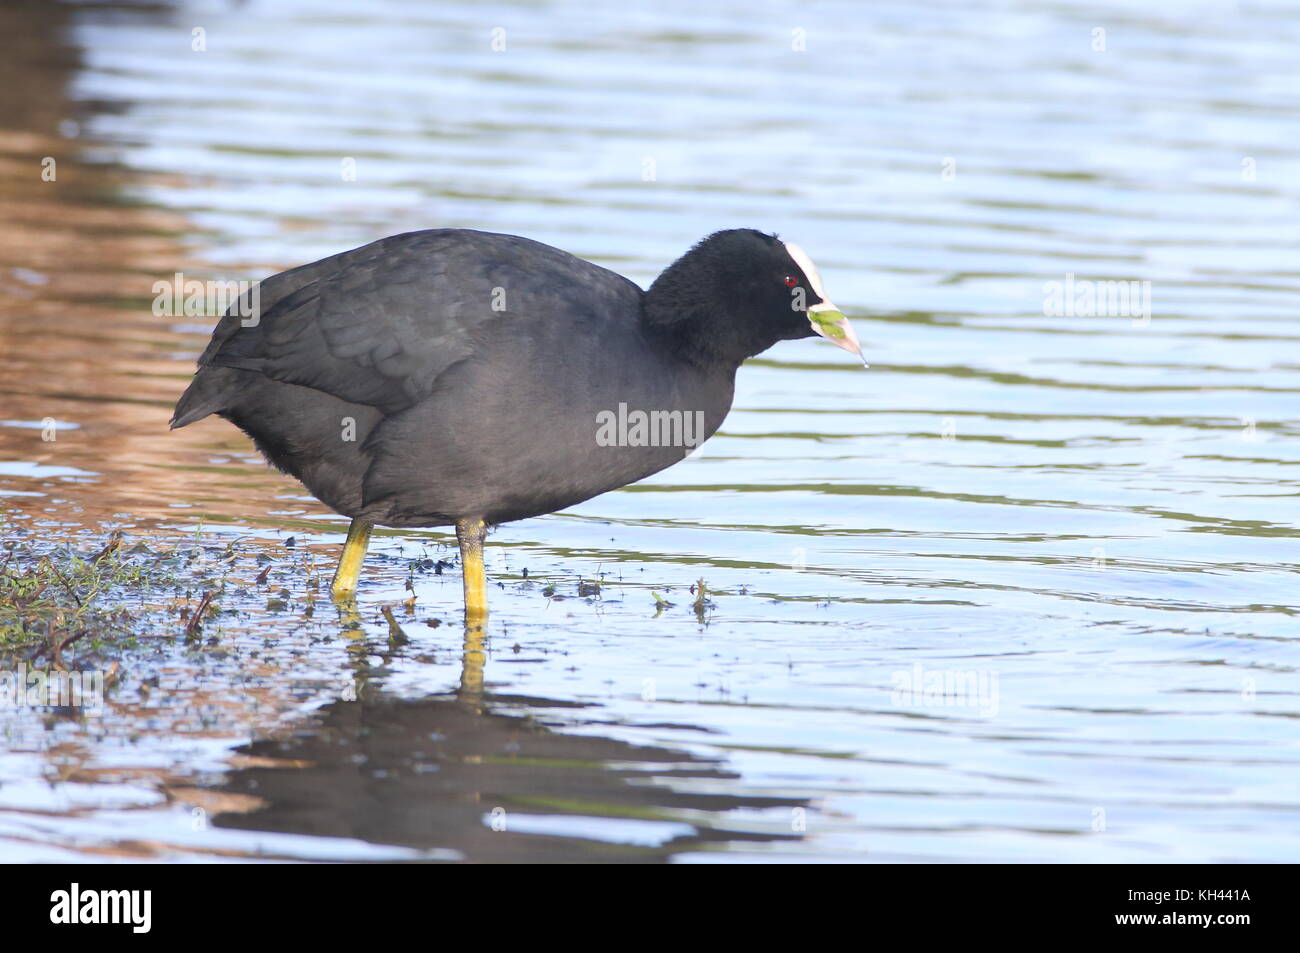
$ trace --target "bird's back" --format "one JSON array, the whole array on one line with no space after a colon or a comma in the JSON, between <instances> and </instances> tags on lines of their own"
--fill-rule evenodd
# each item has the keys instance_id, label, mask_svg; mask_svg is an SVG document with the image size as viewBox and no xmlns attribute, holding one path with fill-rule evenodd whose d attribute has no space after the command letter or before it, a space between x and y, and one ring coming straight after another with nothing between
<instances>
[{"instance_id":1,"label":"bird's back","mask_svg":"<svg viewBox=\"0 0 1300 953\"><path fill-rule=\"evenodd\" d=\"M259 283L257 314L249 319L247 301L223 317L199 360L200 367L224 367L255 371L273 380L301 385L388 413L403 410L430 393L440 373L473 354L495 335L518 333L530 322L561 322L575 333L589 333L607 323L626 326L636 322L642 291L625 277L547 245L515 236L463 229L436 229L401 234L275 275ZM173 426L183 426L220 409L187 392L178 404Z\"/></svg>"},{"instance_id":2,"label":"bird's back","mask_svg":"<svg viewBox=\"0 0 1300 953\"><path fill-rule=\"evenodd\" d=\"M498 521L549 512L662 469L683 453L663 447L598 447L596 416L625 404L635 409L707 413L707 433L715 430L730 404L731 382L697 379L649 346L640 323L642 291L628 279L555 248L514 236L455 228L401 234L270 277L259 285L260 308L251 320L235 308L221 320L199 361L200 371L177 405L173 428L217 412L250 434L265 455L337 511L393 525L438 525L469 514Z\"/></svg>"}]
</instances>

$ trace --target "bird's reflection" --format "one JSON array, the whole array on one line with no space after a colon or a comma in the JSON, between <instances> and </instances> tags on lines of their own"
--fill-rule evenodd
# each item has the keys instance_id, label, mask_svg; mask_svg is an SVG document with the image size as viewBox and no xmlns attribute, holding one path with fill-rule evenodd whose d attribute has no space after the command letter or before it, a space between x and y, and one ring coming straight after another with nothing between
<instances>
[{"instance_id":1,"label":"bird's reflection","mask_svg":"<svg viewBox=\"0 0 1300 953\"><path fill-rule=\"evenodd\" d=\"M345 838L442 852L471 861L658 861L684 851L715 849L724 845L798 839L804 799L716 793L737 776L721 763L668 747L636 745L584 731L556 730L562 724L581 729L583 711L598 712L600 707L562 700L494 694L484 688L487 632L477 627L465 630L460 681L455 693L418 698L403 698L384 691L381 680L358 671L356 698L329 703L293 736L259 741L240 749L260 764L232 772L222 789L256 797L263 806L249 813L220 815L218 827ZM274 766L266 758L294 766Z\"/></svg>"}]
</instances>

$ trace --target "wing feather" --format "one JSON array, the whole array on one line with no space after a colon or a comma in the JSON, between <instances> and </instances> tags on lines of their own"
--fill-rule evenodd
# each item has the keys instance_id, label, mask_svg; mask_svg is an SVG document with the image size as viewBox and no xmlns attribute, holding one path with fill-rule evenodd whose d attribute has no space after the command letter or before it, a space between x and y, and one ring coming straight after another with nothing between
<instances>
[{"instance_id":1,"label":"wing feather","mask_svg":"<svg viewBox=\"0 0 1300 953\"><path fill-rule=\"evenodd\" d=\"M257 370L272 379L310 387L351 402L375 407L387 414L401 412L429 396L443 371L478 352L496 335L525 333L528 321L570 321L573 333L598 332L602 322L627 320L639 310L627 306L642 295L638 287L620 275L543 244L514 236L460 229L441 229L402 234L274 276L260 283L260 315L255 323L241 319L235 307L221 320L199 364Z\"/></svg>"}]
</instances>

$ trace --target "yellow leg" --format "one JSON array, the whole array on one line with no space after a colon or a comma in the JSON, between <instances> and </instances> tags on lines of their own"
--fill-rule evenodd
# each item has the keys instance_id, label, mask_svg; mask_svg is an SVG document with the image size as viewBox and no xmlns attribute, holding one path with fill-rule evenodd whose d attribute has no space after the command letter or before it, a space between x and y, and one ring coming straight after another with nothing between
<instances>
[{"instance_id":1,"label":"yellow leg","mask_svg":"<svg viewBox=\"0 0 1300 953\"><path fill-rule=\"evenodd\" d=\"M353 601L360 572L370 537L372 525L360 518L352 520L344 547L331 587L331 594L336 601Z\"/></svg>"},{"instance_id":2,"label":"yellow leg","mask_svg":"<svg viewBox=\"0 0 1300 953\"><path fill-rule=\"evenodd\" d=\"M483 558L483 546L487 531L484 521L477 519L457 520L456 526L461 555L465 602L465 617L467 625L481 625L487 616L486 576Z\"/></svg>"},{"instance_id":3,"label":"yellow leg","mask_svg":"<svg viewBox=\"0 0 1300 953\"><path fill-rule=\"evenodd\" d=\"M481 704L484 685L484 674L486 657L484 630L482 626L467 624L465 628L460 687L456 697L464 705L474 710L478 710Z\"/></svg>"}]
</instances>

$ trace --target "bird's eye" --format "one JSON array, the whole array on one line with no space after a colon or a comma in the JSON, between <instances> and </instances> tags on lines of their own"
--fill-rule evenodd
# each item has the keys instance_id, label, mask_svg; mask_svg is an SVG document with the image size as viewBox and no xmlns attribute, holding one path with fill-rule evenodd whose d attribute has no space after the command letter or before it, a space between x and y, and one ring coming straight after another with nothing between
<instances>
[{"instance_id":1,"label":"bird's eye","mask_svg":"<svg viewBox=\"0 0 1300 953\"><path fill-rule=\"evenodd\" d=\"M793 287L797 285L798 281L797 277L788 275L784 277L784 282L787 287Z\"/></svg>"}]
</instances>

